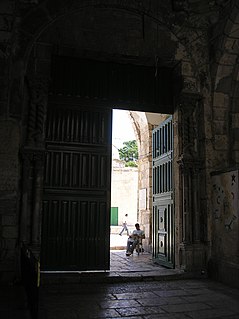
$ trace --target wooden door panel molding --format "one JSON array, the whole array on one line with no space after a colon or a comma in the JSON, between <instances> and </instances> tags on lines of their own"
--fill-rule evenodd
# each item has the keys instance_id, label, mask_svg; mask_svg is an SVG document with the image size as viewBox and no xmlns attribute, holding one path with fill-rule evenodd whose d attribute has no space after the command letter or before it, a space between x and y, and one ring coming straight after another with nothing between
<instances>
[{"instance_id":1,"label":"wooden door panel molding","mask_svg":"<svg viewBox=\"0 0 239 319\"><path fill-rule=\"evenodd\" d=\"M93 154L89 152L90 150L82 152L69 151L65 152L63 151L49 150L46 155L45 164L46 169L44 178L45 182L45 188L52 188L83 189L108 189L107 180L108 158L105 152L103 155L101 152Z\"/></svg>"},{"instance_id":2,"label":"wooden door panel molding","mask_svg":"<svg viewBox=\"0 0 239 319\"><path fill-rule=\"evenodd\" d=\"M44 257L43 261L45 270L80 270L88 270L107 269L105 259L107 259L107 250L102 250L108 243L105 234L107 230L108 218L105 213L107 209L107 203L100 199L90 200L89 198L75 199L66 198L60 197L43 201L43 221L45 236L43 236Z\"/></svg>"},{"instance_id":3,"label":"wooden door panel molding","mask_svg":"<svg viewBox=\"0 0 239 319\"><path fill-rule=\"evenodd\" d=\"M65 143L68 147L71 144L80 144L82 148L84 145L96 145L99 147L102 145L108 145L111 135L109 119L110 114L109 109L99 108L80 107L75 104L70 104L50 103L48 113L48 118L46 130L46 142L49 143L51 142L60 144Z\"/></svg>"}]
</instances>

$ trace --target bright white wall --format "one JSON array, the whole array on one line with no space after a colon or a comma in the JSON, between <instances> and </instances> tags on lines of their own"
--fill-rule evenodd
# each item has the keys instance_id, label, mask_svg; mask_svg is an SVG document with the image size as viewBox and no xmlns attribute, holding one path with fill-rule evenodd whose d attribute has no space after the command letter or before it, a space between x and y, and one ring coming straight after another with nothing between
<instances>
[{"instance_id":1,"label":"bright white wall","mask_svg":"<svg viewBox=\"0 0 239 319\"><path fill-rule=\"evenodd\" d=\"M133 225L138 222L137 217L137 205L138 199L137 201L138 187L138 168L124 167L113 167L112 171L111 190L111 207L118 207L118 224L121 225L125 218L124 215L128 213L128 219L127 221L128 225Z\"/></svg>"}]
</instances>

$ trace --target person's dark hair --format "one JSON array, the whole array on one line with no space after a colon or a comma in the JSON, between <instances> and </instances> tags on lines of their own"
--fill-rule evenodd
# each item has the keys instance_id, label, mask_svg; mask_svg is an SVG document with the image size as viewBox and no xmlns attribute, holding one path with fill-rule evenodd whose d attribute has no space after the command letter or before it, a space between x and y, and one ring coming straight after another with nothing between
<instances>
[{"instance_id":1,"label":"person's dark hair","mask_svg":"<svg viewBox=\"0 0 239 319\"><path fill-rule=\"evenodd\" d=\"M136 228L138 226L139 228L139 224L137 222L135 225Z\"/></svg>"}]
</instances>

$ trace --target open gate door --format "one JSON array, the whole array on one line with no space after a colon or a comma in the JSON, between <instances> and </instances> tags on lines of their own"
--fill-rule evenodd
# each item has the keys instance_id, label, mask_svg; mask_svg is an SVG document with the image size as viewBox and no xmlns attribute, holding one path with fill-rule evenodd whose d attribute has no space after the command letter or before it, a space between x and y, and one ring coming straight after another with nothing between
<instances>
[{"instance_id":1,"label":"open gate door","mask_svg":"<svg viewBox=\"0 0 239 319\"><path fill-rule=\"evenodd\" d=\"M46 151L44 182L42 234L41 265L41 270L104 270L109 269L110 243L110 185L111 163L111 109L82 107L71 105L61 105L51 102L48 108L46 131Z\"/></svg>"},{"instance_id":2,"label":"open gate door","mask_svg":"<svg viewBox=\"0 0 239 319\"><path fill-rule=\"evenodd\" d=\"M172 116L171 116L153 131L153 144L152 148L153 156L153 218L152 223L153 233L153 257L154 261L164 266L172 268L174 267L174 223L173 188L173 137Z\"/></svg>"}]
</instances>

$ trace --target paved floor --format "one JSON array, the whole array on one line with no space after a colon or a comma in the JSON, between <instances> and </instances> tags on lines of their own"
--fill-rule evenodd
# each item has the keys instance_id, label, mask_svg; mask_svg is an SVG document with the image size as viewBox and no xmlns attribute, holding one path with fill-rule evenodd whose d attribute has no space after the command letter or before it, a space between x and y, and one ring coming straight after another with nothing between
<instances>
[{"instance_id":1,"label":"paved floor","mask_svg":"<svg viewBox=\"0 0 239 319\"><path fill-rule=\"evenodd\" d=\"M160 281L117 283L83 283L63 285L52 285L42 290L40 296L40 319L98 319L102 318L107 319L117 319L121 318L134 319L182 318L189 319L218 318L239 319L239 290L230 288L221 284L210 281L206 279L198 280L189 279L187 280Z\"/></svg>"},{"instance_id":2,"label":"paved floor","mask_svg":"<svg viewBox=\"0 0 239 319\"><path fill-rule=\"evenodd\" d=\"M52 280L50 286L46 280L46 284L41 287L40 293L39 314L39 319L117 319L121 318L134 319L180 318L195 319L212 318L217 319L226 318L234 319L239 318L239 289L235 289L209 280L202 276L201 279L183 279L182 273L175 270L169 270L154 264L150 254L145 253L128 257L125 256L125 251L111 251L111 268L110 272L96 273L87 273L69 274L68 279L66 274L65 280Z\"/></svg>"},{"instance_id":3,"label":"paved floor","mask_svg":"<svg viewBox=\"0 0 239 319\"><path fill-rule=\"evenodd\" d=\"M150 253L144 253L139 255L135 253L127 258L124 250L111 250L111 270L106 272L84 272L60 274L42 274L41 286L39 292L39 314L38 319L117 319L121 318L134 319L180 318L185 319L199 319L210 318L219 319L223 318L234 319L239 318L239 289L232 288L222 284L208 280L204 274L199 275L197 279L186 277L184 272L162 267L153 263ZM9 286L0 288L0 319L31 319L27 307L23 289L18 286Z\"/></svg>"},{"instance_id":4,"label":"paved floor","mask_svg":"<svg viewBox=\"0 0 239 319\"><path fill-rule=\"evenodd\" d=\"M114 282L148 280L164 280L168 278L172 279L176 279L188 277L189 275L180 270L166 268L154 263L152 259L152 255L146 252L140 253L139 255L134 251L133 255L126 256L126 250L111 250L110 255L110 271L82 272L46 272L41 274L41 283L45 285L49 284L70 283L79 283L92 281L97 282ZM204 278L205 275L198 274L200 278Z\"/></svg>"},{"instance_id":5,"label":"paved floor","mask_svg":"<svg viewBox=\"0 0 239 319\"><path fill-rule=\"evenodd\" d=\"M0 318L3 319L31 319L28 305L26 295L24 288L20 285L18 284L14 285L10 284L6 285L0 285Z\"/></svg>"}]
</instances>

